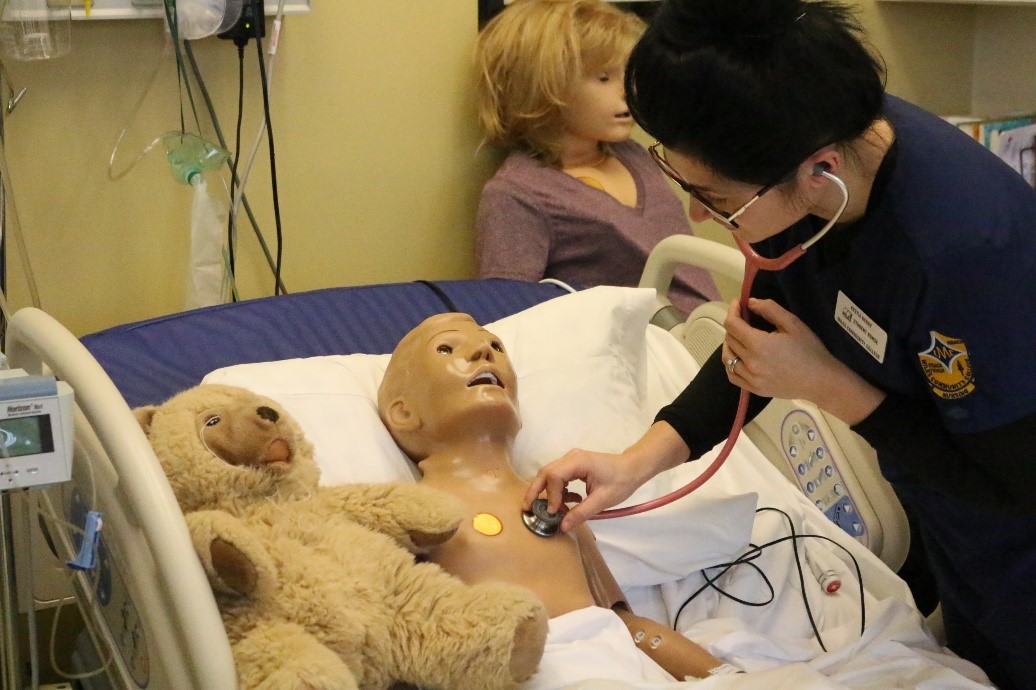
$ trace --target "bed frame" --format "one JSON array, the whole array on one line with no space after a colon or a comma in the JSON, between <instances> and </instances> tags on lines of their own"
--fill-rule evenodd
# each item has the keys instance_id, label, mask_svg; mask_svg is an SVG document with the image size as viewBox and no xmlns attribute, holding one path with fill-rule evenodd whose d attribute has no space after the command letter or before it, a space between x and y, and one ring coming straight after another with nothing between
<instances>
[{"instance_id":1,"label":"bed frame","mask_svg":"<svg viewBox=\"0 0 1036 690\"><path fill-rule=\"evenodd\" d=\"M34 559L27 563L25 545L15 544L19 583L32 581L37 607L75 600L86 622L87 637L75 646L78 672L107 666L107 676L84 680L83 687L235 689L234 663L212 593L192 548L182 516L158 463L130 408L157 403L198 382L210 370L236 363L355 352L389 352L406 331L431 314L453 310L469 312L480 322L490 322L567 292L558 284L474 280L331 289L222 305L114 328L78 339L43 311L23 308L10 320L7 351L12 365L33 373L48 372L69 383L76 392L76 439L72 482L39 492L45 530L31 529ZM789 420L811 423L844 484L847 498L840 513L828 515L845 528L845 505L851 505L863 527L853 535L895 569L901 564L908 544L905 516L887 484L880 478L872 451L848 429L807 403L782 400L744 430L793 481L798 481L786 452ZM684 321L664 297L675 267L682 262L702 265L737 282L743 274L743 260L735 249L693 237L673 237L659 245L648 261L641 286L656 288L660 297L656 322L671 330L700 362L722 341L723 304L706 304ZM81 526L87 505L104 513L99 569L73 576L71 591L65 562L76 555L80 532L56 522L56 515ZM22 525L29 525L27 501L14 502ZM190 616L178 602L193 602Z\"/></svg>"}]
</instances>

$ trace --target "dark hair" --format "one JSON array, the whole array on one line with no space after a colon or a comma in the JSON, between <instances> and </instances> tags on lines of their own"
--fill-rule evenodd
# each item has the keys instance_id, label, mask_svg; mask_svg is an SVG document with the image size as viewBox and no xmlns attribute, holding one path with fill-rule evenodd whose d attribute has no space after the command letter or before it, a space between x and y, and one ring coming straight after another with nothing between
<instances>
[{"instance_id":1,"label":"dark hair","mask_svg":"<svg viewBox=\"0 0 1036 690\"><path fill-rule=\"evenodd\" d=\"M828 0L664 0L629 58L626 74L627 103L639 126L670 148L695 157L714 171L733 180L764 185L793 170L797 164L823 146L848 141L861 135L881 113L884 90L884 66L863 43L861 26L847 7Z\"/></svg>"}]
</instances>

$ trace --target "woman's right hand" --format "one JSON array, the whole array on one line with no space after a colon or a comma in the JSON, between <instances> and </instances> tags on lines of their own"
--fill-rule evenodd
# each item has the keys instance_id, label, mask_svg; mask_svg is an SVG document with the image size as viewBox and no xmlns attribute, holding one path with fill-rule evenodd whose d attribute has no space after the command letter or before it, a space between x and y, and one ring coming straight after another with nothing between
<instances>
[{"instance_id":1,"label":"woman's right hand","mask_svg":"<svg viewBox=\"0 0 1036 690\"><path fill-rule=\"evenodd\" d=\"M662 421L652 426L640 440L621 454L604 453L574 449L544 467L533 477L525 495L523 509L529 511L534 500L543 493L548 502L548 511L555 513L574 495L567 491L567 484L574 480L582 480L586 486L586 496L567 512L561 524L562 531L567 532L577 527L600 512L629 498L638 487L661 471L677 465L688 458L688 449L672 427Z\"/></svg>"}]
</instances>

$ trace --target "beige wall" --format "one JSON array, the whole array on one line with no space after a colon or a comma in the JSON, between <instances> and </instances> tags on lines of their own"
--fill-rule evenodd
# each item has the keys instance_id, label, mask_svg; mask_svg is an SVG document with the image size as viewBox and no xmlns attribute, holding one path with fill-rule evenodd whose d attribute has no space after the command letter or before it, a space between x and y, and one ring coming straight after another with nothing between
<instances>
[{"instance_id":1,"label":"beige wall","mask_svg":"<svg viewBox=\"0 0 1036 690\"><path fill-rule=\"evenodd\" d=\"M476 3L453 0L410 0L393 4L377 0L318 0L311 14L286 17L271 87L284 246L283 278L290 292L347 284L458 277L471 275L471 225L480 185L496 162L478 150L478 135L469 96L469 55L476 32ZM78 334L129 321L176 311L181 305L190 223L191 189L172 180L161 149L154 151L117 183L107 179L108 156L160 58L166 40L161 20L73 22L73 54L50 62L8 64L13 82L29 87L26 96L6 121L8 158L19 213L44 307ZM175 64L166 55L158 81L146 97L119 152L117 167L123 168L154 136L179 127ZM209 37L193 44L227 138L233 137L237 92L238 53L231 43ZM238 281L244 298L271 294L273 282L249 225L241 225ZM248 186L250 200L272 249L275 233L265 141ZM261 101L254 43L247 47L245 149L253 141ZM9 294L14 308L30 303L19 258L10 254Z\"/></svg>"},{"instance_id":2,"label":"beige wall","mask_svg":"<svg viewBox=\"0 0 1036 690\"><path fill-rule=\"evenodd\" d=\"M369 283L471 276L472 226L479 188L497 162L491 153L481 152L471 104L469 55L476 33L476 0L314 0L311 14L287 16L271 88L284 245L283 278L289 291ZM6 119L7 152L17 205L43 307L79 335L120 323L177 311L181 305L190 222L191 189L172 181L161 151L153 151L119 181L109 181L106 166L117 136L129 124L115 167L124 168L154 136L178 127L179 108L173 62L161 52L166 41L160 20L74 22L72 55L44 63L8 63L13 82L29 89L21 104ZM941 112L964 112L972 108L972 66L993 62L1000 30L1014 19L994 21L967 6L861 2L862 17L888 62L890 90ZM237 52L231 43L210 38L192 43L227 137L233 136L237 91ZM249 226L242 224L238 259L239 285L244 299L272 294L273 281ZM275 234L265 141L248 186L250 200L272 248ZM247 48L245 143L249 147L256 131L260 103L254 44ZM30 303L18 252L9 252L9 298L15 308ZM161 61L159 77L129 121L151 74ZM1013 63L1031 75L1033 56L1017 54ZM1017 9L1030 36L1033 22L1030 11ZM723 231L708 226L704 235L724 239Z\"/></svg>"}]
</instances>

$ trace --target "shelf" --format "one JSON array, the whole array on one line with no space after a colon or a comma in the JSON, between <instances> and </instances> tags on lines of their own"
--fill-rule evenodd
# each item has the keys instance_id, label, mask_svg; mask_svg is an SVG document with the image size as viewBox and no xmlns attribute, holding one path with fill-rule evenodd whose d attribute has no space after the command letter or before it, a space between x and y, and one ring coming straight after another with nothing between
<instances>
[{"instance_id":1,"label":"shelf","mask_svg":"<svg viewBox=\"0 0 1036 690\"><path fill-rule=\"evenodd\" d=\"M164 0L93 0L89 17L86 16L83 0L71 0L71 19L76 20L141 19L154 18L164 18ZM285 2L284 14L293 14L306 13L310 12L310 0L290 0ZM275 15L278 4L278 0L265 0L266 15ZM57 4L55 0L51 0L49 4L53 5Z\"/></svg>"},{"instance_id":2,"label":"shelf","mask_svg":"<svg viewBox=\"0 0 1036 690\"><path fill-rule=\"evenodd\" d=\"M878 2L885 3L901 3L924 4L947 4L995 6L1023 6L1036 7L1036 0L878 0Z\"/></svg>"}]
</instances>

